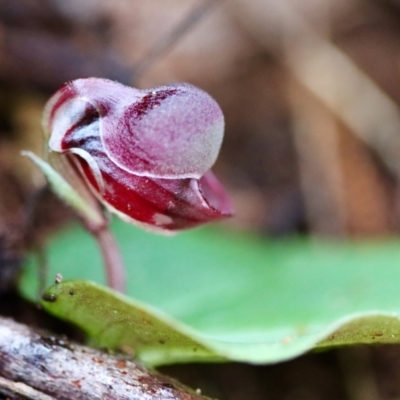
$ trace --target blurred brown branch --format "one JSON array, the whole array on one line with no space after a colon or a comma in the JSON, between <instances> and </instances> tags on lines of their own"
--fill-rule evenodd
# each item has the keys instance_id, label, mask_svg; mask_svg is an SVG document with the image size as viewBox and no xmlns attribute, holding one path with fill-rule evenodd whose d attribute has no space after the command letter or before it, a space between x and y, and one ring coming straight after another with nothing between
<instances>
[{"instance_id":1,"label":"blurred brown branch","mask_svg":"<svg viewBox=\"0 0 400 400\"><path fill-rule=\"evenodd\" d=\"M356 0L345 5L329 1L312 4L308 2L282 2L271 0L265 8L259 0L253 0L247 9L252 24L246 24L249 31L269 50L288 72L286 88L294 139L299 162L299 176L308 222L312 232L343 236L353 232L383 234L391 230L386 188L375 161L367 152L370 148L399 184L400 180L400 114L399 106L378 83L370 76L339 46L334 34L337 30L338 22L347 12L367 16L368 12L361 10ZM272 27L264 21L272 21Z\"/></svg>"},{"instance_id":2,"label":"blurred brown branch","mask_svg":"<svg viewBox=\"0 0 400 400\"><path fill-rule=\"evenodd\" d=\"M126 400L130 399L135 400L165 399L172 400L200 400L206 398L190 391L172 379L148 370L139 364L120 356L107 354L93 349L75 344L44 332L40 332L6 318L0 317L0 374L5 380L0 380L0 393L6 393L12 391L17 395L36 400L42 400L52 398L60 400L95 400L99 399ZM23 383L23 385L11 385L11 381Z\"/></svg>"},{"instance_id":3,"label":"blurred brown branch","mask_svg":"<svg viewBox=\"0 0 400 400\"><path fill-rule=\"evenodd\" d=\"M148 70L158 59L172 48L184 35L190 31L206 16L218 5L225 0L200 0L196 6L189 12L187 16L174 27L172 31L163 38L159 38L155 44L145 56L142 60L137 63L133 68L133 80L137 79L140 75Z\"/></svg>"}]
</instances>

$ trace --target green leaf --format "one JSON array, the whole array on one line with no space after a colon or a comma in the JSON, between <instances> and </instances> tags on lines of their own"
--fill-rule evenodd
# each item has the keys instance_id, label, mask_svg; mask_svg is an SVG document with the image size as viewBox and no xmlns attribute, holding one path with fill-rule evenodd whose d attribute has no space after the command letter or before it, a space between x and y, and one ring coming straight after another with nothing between
<instances>
[{"instance_id":1,"label":"green leaf","mask_svg":"<svg viewBox=\"0 0 400 400\"><path fill-rule=\"evenodd\" d=\"M94 227L95 226L103 226L105 221L103 216L98 207L94 206L97 202L91 194L88 201L87 190L86 188L83 192L84 196L77 192L65 178L61 175L48 163L29 151L22 151L21 155L28 157L41 171L46 178L51 188L56 195L73 209L85 220ZM81 178L77 179L75 177L74 181L77 187L81 187L82 185ZM52 158L59 159L59 164L62 164L62 156L54 153ZM66 164L63 169L68 168L74 171L70 165ZM73 172L65 175L73 176L75 173Z\"/></svg>"},{"instance_id":2,"label":"green leaf","mask_svg":"<svg viewBox=\"0 0 400 400\"><path fill-rule=\"evenodd\" d=\"M255 363L272 363L292 358L312 349L355 343L399 343L400 337L400 241L396 239L362 242L337 242L327 243L302 239L268 241L206 229L181 234L173 238L151 235L118 221L113 226L128 268L128 294L138 300L132 300L87 282L66 281L49 289L47 297L53 292L57 300L53 302L44 301L43 306L51 313L75 323L85 330L98 346L133 348L146 363L156 365L174 362L225 359ZM57 238L49 247L52 276L59 272L66 278L85 279L104 282L101 262L95 243L85 232L75 227ZM26 274L20 286L27 296L34 294L32 275ZM72 290L80 296L71 296L68 290ZM151 329L146 325L145 320L151 321Z\"/></svg>"},{"instance_id":3,"label":"green leaf","mask_svg":"<svg viewBox=\"0 0 400 400\"><path fill-rule=\"evenodd\" d=\"M188 328L171 319L149 306L112 291L107 288L85 281L75 281L71 280L53 286L44 294L42 303L44 307L54 314L71 321L84 328L88 336L92 338L93 345L126 351L133 354L148 364L169 363L187 359L188 354L198 361L217 359L221 358L196 340L196 334L191 332Z\"/></svg>"}]
</instances>

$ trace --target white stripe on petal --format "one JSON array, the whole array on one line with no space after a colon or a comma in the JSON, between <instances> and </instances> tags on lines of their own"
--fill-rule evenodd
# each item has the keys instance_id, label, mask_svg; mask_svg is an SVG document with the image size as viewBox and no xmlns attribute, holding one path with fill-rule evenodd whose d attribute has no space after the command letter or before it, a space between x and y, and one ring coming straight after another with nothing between
<instances>
[{"instance_id":1,"label":"white stripe on petal","mask_svg":"<svg viewBox=\"0 0 400 400\"><path fill-rule=\"evenodd\" d=\"M105 186L103 178L100 169L98 165L92 156L86 151L82 149L76 148L72 148L68 150L70 152L77 155L85 160L89 166L92 172L97 184L99 188L100 194L103 195L105 190Z\"/></svg>"}]
</instances>

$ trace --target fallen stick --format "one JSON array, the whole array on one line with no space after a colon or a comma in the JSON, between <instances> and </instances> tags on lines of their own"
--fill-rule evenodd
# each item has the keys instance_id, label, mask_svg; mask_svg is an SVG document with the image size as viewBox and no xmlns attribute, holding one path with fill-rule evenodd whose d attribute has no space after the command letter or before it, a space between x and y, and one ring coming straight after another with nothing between
<instances>
[{"instance_id":1,"label":"fallen stick","mask_svg":"<svg viewBox=\"0 0 400 400\"><path fill-rule=\"evenodd\" d=\"M36 400L48 399L61 400L164 400L202 400L206 398L194 392L175 381L154 371L150 371L141 365L122 356L108 354L95 349L72 343L66 339L62 339L46 332L42 332L0 316L0 393L10 396L10 392L17 398Z\"/></svg>"}]
</instances>

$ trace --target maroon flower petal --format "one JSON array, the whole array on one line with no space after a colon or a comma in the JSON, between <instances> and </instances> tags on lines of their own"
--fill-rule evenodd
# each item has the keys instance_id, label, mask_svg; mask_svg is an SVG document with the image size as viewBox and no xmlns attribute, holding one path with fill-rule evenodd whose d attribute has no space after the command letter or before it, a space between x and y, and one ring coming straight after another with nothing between
<instances>
[{"instance_id":1,"label":"maroon flower petal","mask_svg":"<svg viewBox=\"0 0 400 400\"><path fill-rule=\"evenodd\" d=\"M208 172L204 177L198 180L192 178L178 179L154 179L135 175L123 170L106 157L105 152L97 151L91 152L93 159L99 166L104 184L104 191L101 192L92 170L87 162L79 156L73 156L74 161L100 201L110 210L129 222L138 222L146 225L150 228L157 228L161 230L173 231L190 228L208 222L232 215L232 209L228 195L212 173Z\"/></svg>"},{"instance_id":2,"label":"maroon flower petal","mask_svg":"<svg viewBox=\"0 0 400 400\"><path fill-rule=\"evenodd\" d=\"M146 93L141 100L124 109L116 125L114 119L106 117L100 133L107 155L120 167L136 174L162 178L185 178L189 177L200 178L215 162L219 152L223 137L224 123L222 112L216 102L206 93L190 85L178 85L158 88Z\"/></svg>"},{"instance_id":3,"label":"maroon flower petal","mask_svg":"<svg viewBox=\"0 0 400 400\"><path fill-rule=\"evenodd\" d=\"M108 80L96 78L89 78L74 81L66 85L56 93L50 101L45 114L45 124L53 136L49 146L56 151L60 151L62 138L68 132L81 126L89 125L90 120L96 116L101 118L100 136L108 157L123 169L138 175L160 178L199 178L211 168L217 158L223 138L224 122L223 115L218 105L207 93L193 86L184 84L161 87L146 91L137 90Z\"/></svg>"}]
</instances>

